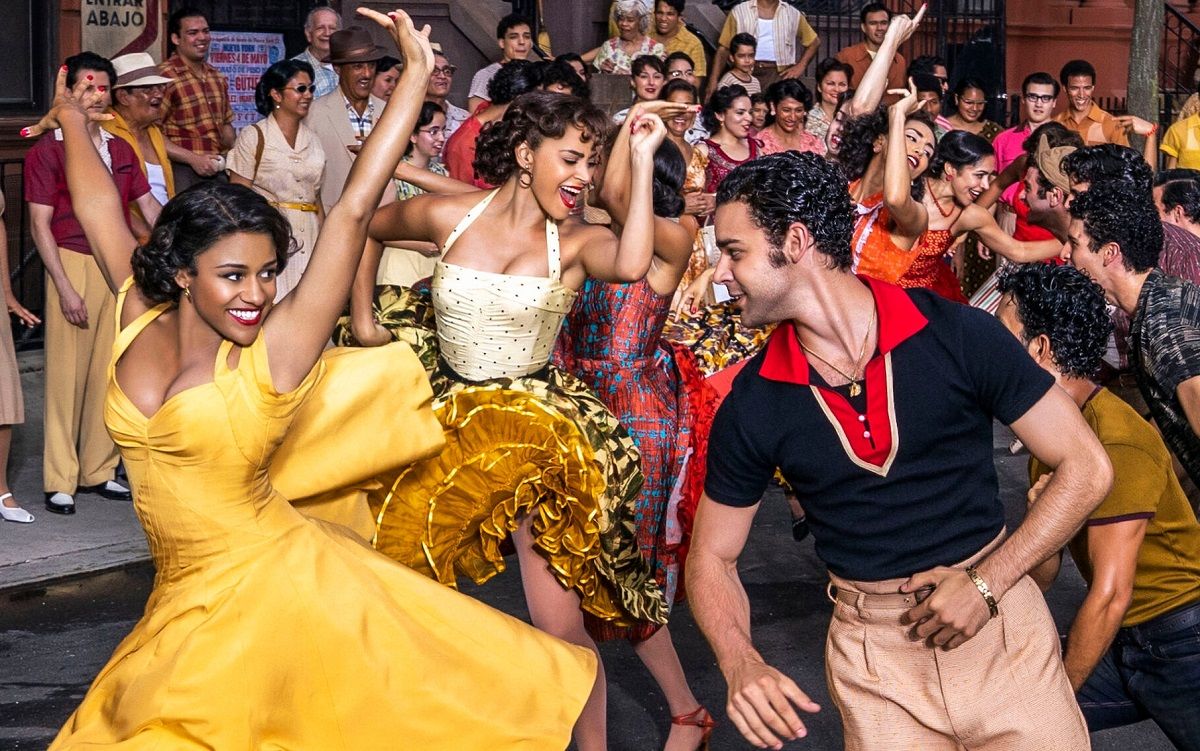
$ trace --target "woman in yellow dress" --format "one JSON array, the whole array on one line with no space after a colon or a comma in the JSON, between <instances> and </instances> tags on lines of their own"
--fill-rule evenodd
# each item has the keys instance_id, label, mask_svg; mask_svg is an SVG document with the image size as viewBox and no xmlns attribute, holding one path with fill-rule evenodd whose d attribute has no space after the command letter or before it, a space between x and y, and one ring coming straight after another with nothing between
<instances>
[{"instance_id":1,"label":"woman in yellow dress","mask_svg":"<svg viewBox=\"0 0 1200 751\"><path fill-rule=\"evenodd\" d=\"M365 256L352 297L351 334L358 343L414 342L431 371L435 410L447 433L447 448L436 457L409 466L386 493L371 500L379 520L378 549L451 586L460 574L481 582L504 570L503 546L512 537L533 624L568 641L595 649L583 615L622 625L666 622L667 609L662 591L637 545L636 506L643 480L636 444L609 410L582 382L548 363L563 322L586 278L631 282L645 277L653 257L652 156L667 132L658 116L648 115L621 126L631 128L629 210L621 236L571 216L593 174L609 119L586 100L537 90L520 96L481 136L474 168L498 189L454 195L421 195L382 208L372 221L370 235L376 242L429 241L443 248L427 295L407 292L377 313L371 308L377 260L374 248ZM604 670L575 731L579 751L606 748Z\"/></svg>"},{"instance_id":2,"label":"woman in yellow dress","mask_svg":"<svg viewBox=\"0 0 1200 751\"><path fill-rule=\"evenodd\" d=\"M52 745L51 749L454 749L562 749L592 687L596 661L587 650L570 646L405 568L374 551L349 527L305 517L291 502L363 481L343 472L387 448L388 460L406 462L438 450L442 441L422 368L405 345L329 355L322 352L349 292L371 214L404 151L434 60L426 38L401 11L386 16L360 10L390 31L408 62L392 102L367 140L338 204L330 211L305 276L291 295L274 305L275 281L292 243L287 222L265 199L243 186L204 185L169 202L146 245L138 248L121 219L120 201L86 132L87 112L60 74L55 108L32 132L59 125L64 133L70 189L79 196L76 209L110 287L119 292L118 325L105 420L123 454L158 574L144 616L118 647ZM394 393L377 388L384 374L404 388Z\"/></svg>"}]
</instances>

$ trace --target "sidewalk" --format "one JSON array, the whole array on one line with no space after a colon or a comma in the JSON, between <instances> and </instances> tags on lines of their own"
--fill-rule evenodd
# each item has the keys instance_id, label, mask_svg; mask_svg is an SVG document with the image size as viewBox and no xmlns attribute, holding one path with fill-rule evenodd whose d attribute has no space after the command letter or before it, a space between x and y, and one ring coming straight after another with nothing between
<instances>
[{"instance_id":1,"label":"sidewalk","mask_svg":"<svg viewBox=\"0 0 1200 751\"><path fill-rule=\"evenodd\" d=\"M22 506L37 518L33 524L0 523L0 593L29 588L76 576L92 574L149 559L147 543L130 503L109 501L90 495L76 497L77 513L70 516L53 514L45 509L41 482L42 470L43 357L41 351L19 353L18 359L25 402L26 424L14 427L8 474L11 489Z\"/></svg>"}]
</instances>

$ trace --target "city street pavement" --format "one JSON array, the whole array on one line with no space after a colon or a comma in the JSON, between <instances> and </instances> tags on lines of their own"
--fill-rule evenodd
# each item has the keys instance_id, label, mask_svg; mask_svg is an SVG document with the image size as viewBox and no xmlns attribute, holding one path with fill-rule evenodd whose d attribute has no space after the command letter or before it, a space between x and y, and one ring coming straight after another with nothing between
<instances>
[{"instance_id":1,"label":"city street pavement","mask_svg":"<svg viewBox=\"0 0 1200 751\"><path fill-rule=\"evenodd\" d=\"M0 524L0 751L43 750L75 706L115 646L141 615L153 578L144 540L130 505L82 496L74 517L55 516L42 509L40 481L40 356L21 355L29 424L17 431L10 474L14 489L38 519L33 525ZM824 592L826 579L809 540L792 542L786 506L774 491L763 504L740 568L751 603L754 639L766 659L791 676L823 707L821 712L808 718L809 738L786 746L790 749L834 750L842 747L840 721L825 688L823 660L824 638L831 608ZM669 728L668 710L658 690L626 643L609 643L602 647L609 683L610 748L614 751L652 751L659 748ZM713 749L750 749L724 717L725 684L685 604L673 612L671 630L695 693L722 721L713 738ZM1002 429L996 432L996 454L1010 525L1018 522L1024 508L1025 458L1008 455L1009 433ZM1154 724L1148 723L1092 735L1097 751L1169 751L1172 747ZM514 559L513 569L483 587L464 587L464 591L516 616L527 618ZM1065 629L1083 595L1083 585L1069 559L1048 599L1061 629ZM520 670L521 655L512 655L514 670Z\"/></svg>"}]
</instances>

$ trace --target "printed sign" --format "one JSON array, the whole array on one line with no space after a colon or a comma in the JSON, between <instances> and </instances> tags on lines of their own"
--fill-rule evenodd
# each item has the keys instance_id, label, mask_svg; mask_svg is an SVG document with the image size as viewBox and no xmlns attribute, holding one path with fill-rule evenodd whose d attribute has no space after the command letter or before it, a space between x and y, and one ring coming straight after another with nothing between
<instances>
[{"instance_id":1,"label":"printed sign","mask_svg":"<svg viewBox=\"0 0 1200 751\"><path fill-rule=\"evenodd\" d=\"M163 12L161 0L83 0L80 4L81 28L81 48L95 52L109 59L128 53L147 52L157 60L161 59Z\"/></svg>"},{"instance_id":2,"label":"printed sign","mask_svg":"<svg viewBox=\"0 0 1200 751\"><path fill-rule=\"evenodd\" d=\"M239 130L259 120L263 117L255 110L255 90L262 73L272 64L284 58L285 52L283 35L276 33L213 31L207 62L222 72L228 78L230 103L234 112L234 127Z\"/></svg>"}]
</instances>

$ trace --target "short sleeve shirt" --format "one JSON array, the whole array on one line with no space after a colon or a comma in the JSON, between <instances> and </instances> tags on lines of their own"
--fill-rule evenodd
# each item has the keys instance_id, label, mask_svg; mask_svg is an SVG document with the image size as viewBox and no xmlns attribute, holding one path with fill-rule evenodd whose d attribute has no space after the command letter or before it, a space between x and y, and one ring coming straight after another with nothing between
<instances>
[{"instance_id":1,"label":"short sleeve shirt","mask_svg":"<svg viewBox=\"0 0 1200 751\"><path fill-rule=\"evenodd\" d=\"M25 184L25 198L27 202L51 206L53 210L50 229L58 246L78 253L91 255L92 250L73 210L72 199L66 181L64 145L55 131L44 135L27 153L24 164ZM103 131L111 161L111 173L124 209L126 224L130 221L129 204L150 192L150 186L142 170L140 161L131 147L123 140Z\"/></svg>"},{"instance_id":2,"label":"short sleeve shirt","mask_svg":"<svg viewBox=\"0 0 1200 751\"><path fill-rule=\"evenodd\" d=\"M817 33L808 22L806 15L800 13L795 36L802 47L807 47L814 43L818 37ZM737 23L732 13L728 13L719 37L718 46L728 49L733 36L737 34ZM757 29L747 33L753 33L757 38Z\"/></svg>"},{"instance_id":3,"label":"short sleeve shirt","mask_svg":"<svg viewBox=\"0 0 1200 751\"><path fill-rule=\"evenodd\" d=\"M667 56L676 52L683 52L691 58L694 66L693 71L695 76L702 78L707 76L707 67L704 47L697 36L681 25L676 35L662 44Z\"/></svg>"},{"instance_id":4,"label":"short sleeve shirt","mask_svg":"<svg viewBox=\"0 0 1200 751\"><path fill-rule=\"evenodd\" d=\"M1126 521L1147 519L1147 527L1137 558L1132 601L1122 620L1122 627L1137 625L1200 599L1200 526L1174 473L1170 455L1155 429L1125 402L1107 389L1098 389L1082 408L1084 418L1103 446L1113 466L1114 483L1110 492L1068 545L1083 578L1091 585L1094 576L1088 542L1088 529ZM1050 471L1049 467L1034 459L1030 460L1031 484Z\"/></svg>"},{"instance_id":5,"label":"short sleeve shirt","mask_svg":"<svg viewBox=\"0 0 1200 751\"><path fill-rule=\"evenodd\" d=\"M1055 120L1081 136L1087 146L1109 143L1127 147L1129 143L1125 130L1116 119L1116 118L1093 103L1088 113L1081 122L1075 121L1069 110L1062 112L1055 116Z\"/></svg>"},{"instance_id":6,"label":"short sleeve shirt","mask_svg":"<svg viewBox=\"0 0 1200 751\"><path fill-rule=\"evenodd\" d=\"M1184 169L1200 169L1200 113L1176 122L1171 125L1163 139L1160 150L1164 153L1177 159L1177 167Z\"/></svg>"},{"instance_id":7,"label":"short sleeve shirt","mask_svg":"<svg viewBox=\"0 0 1200 751\"><path fill-rule=\"evenodd\" d=\"M1053 387L1053 378L1033 362L1018 341L987 313L945 300L926 290L907 290L863 277L873 293L878 317L878 348L865 370L865 390L856 398L845 388L829 388L809 365L790 321L779 325L764 350L747 363L718 412L711 432L705 491L716 503L746 507L758 503L777 466L805 509L819 555L833 573L852 580L874 581L899 577L969 558L1003 530L1004 516L993 459L993 417L1011 425Z\"/></svg>"},{"instance_id":8,"label":"short sleeve shirt","mask_svg":"<svg viewBox=\"0 0 1200 751\"><path fill-rule=\"evenodd\" d=\"M165 136L180 146L198 154L217 155L223 152L220 135L223 126L232 124L234 117L229 99L227 77L214 67L205 63L201 74L197 75L176 54L158 66L164 76L174 79L166 88L163 101L162 129Z\"/></svg>"},{"instance_id":9,"label":"short sleeve shirt","mask_svg":"<svg viewBox=\"0 0 1200 751\"><path fill-rule=\"evenodd\" d=\"M501 63L497 62L478 70L472 78L468 96L471 98L479 98L489 102L488 87L489 83L501 67Z\"/></svg>"},{"instance_id":10,"label":"short sleeve shirt","mask_svg":"<svg viewBox=\"0 0 1200 751\"><path fill-rule=\"evenodd\" d=\"M1165 274L1156 268L1148 276L1143 286L1131 324L1130 356L1142 394L1165 441L1194 482L1200 484L1200 439L1192 429L1177 395L1178 385L1200 375L1200 286Z\"/></svg>"}]
</instances>

